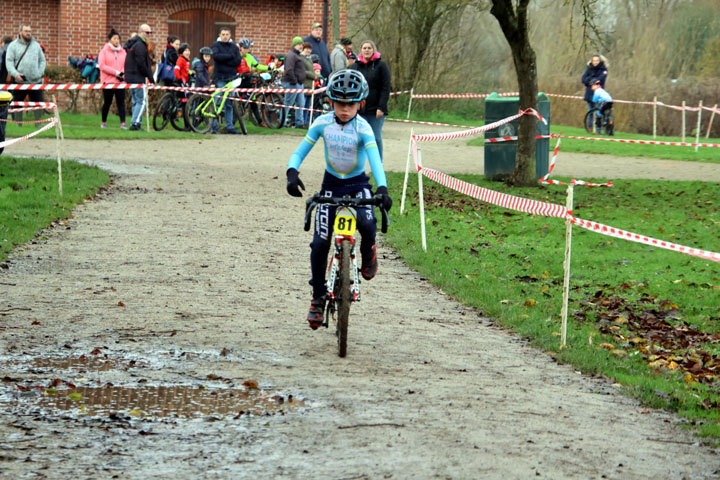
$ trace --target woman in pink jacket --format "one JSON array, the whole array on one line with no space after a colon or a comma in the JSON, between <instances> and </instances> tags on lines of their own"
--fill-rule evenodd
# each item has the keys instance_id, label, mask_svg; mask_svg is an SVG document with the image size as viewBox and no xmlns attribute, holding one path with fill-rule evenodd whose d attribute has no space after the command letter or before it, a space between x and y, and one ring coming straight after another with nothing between
<instances>
[{"instance_id":1,"label":"woman in pink jacket","mask_svg":"<svg viewBox=\"0 0 720 480\"><path fill-rule=\"evenodd\" d=\"M126 56L126 52L120 44L120 36L113 28L108 35L108 42L101 51L98 57L98 66L100 70L100 78L102 83L117 83L124 82L124 67ZM121 123L121 129L127 129L125 121L125 89L102 89L104 100L101 111L102 117L101 128L107 128L106 123L109 111L114 97L116 100L117 108Z\"/></svg>"}]
</instances>

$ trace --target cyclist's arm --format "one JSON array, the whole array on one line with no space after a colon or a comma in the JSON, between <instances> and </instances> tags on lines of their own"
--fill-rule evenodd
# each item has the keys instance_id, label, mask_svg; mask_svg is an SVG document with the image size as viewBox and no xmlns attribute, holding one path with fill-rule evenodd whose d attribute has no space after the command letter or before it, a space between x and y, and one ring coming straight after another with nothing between
<instances>
[{"instance_id":1,"label":"cyclist's arm","mask_svg":"<svg viewBox=\"0 0 720 480\"><path fill-rule=\"evenodd\" d=\"M368 162L378 187L384 186L387 187L387 183L382 162L376 140L371 130L368 132L358 132L362 143L360 148L364 148L368 156Z\"/></svg>"},{"instance_id":2,"label":"cyclist's arm","mask_svg":"<svg viewBox=\"0 0 720 480\"><path fill-rule=\"evenodd\" d=\"M322 136L323 130L323 125L315 123L311 127L301 143L296 149L294 153L292 154L288 164L288 169L292 168L299 170L300 166L310 151L314 146L319 138Z\"/></svg>"}]
</instances>

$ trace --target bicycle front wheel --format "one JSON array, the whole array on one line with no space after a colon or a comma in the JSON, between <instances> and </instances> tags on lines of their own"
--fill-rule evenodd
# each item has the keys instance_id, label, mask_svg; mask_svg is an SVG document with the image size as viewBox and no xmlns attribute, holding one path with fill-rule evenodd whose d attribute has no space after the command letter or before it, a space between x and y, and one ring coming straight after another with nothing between
<instances>
[{"instance_id":1,"label":"bicycle front wheel","mask_svg":"<svg viewBox=\"0 0 720 480\"><path fill-rule=\"evenodd\" d=\"M282 127L285 117L284 118L283 97L277 93L268 93L262 95L261 100L262 100L261 109L263 117L267 126L272 129L278 129Z\"/></svg>"},{"instance_id":2,"label":"bicycle front wheel","mask_svg":"<svg viewBox=\"0 0 720 480\"><path fill-rule=\"evenodd\" d=\"M171 124L176 130L181 131L188 131L189 129L185 113L185 109L187 102L182 101L186 99L174 98L173 108L170 113L170 120Z\"/></svg>"},{"instance_id":3,"label":"bicycle front wheel","mask_svg":"<svg viewBox=\"0 0 720 480\"><path fill-rule=\"evenodd\" d=\"M173 99L170 95L166 94L161 99L154 111L152 122L154 131L161 131L166 127L170 118L170 112L174 111L173 104Z\"/></svg>"},{"instance_id":4,"label":"bicycle front wheel","mask_svg":"<svg viewBox=\"0 0 720 480\"><path fill-rule=\"evenodd\" d=\"M338 270L339 282L337 283L339 290L336 294L337 310L337 327L338 355L345 358L347 351L347 345L348 327L350 304L352 298L351 287L351 270L352 266L350 252L352 243L348 240L342 240L340 249L341 251L340 265Z\"/></svg>"},{"instance_id":5,"label":"bicycle front wheel","mask_svg":"<svg viewBox=\"0 0 720 480\"><path fill-rule=\"evenodd\" d=\"M595 117L596 109L595 111L594 109L587 112L584 118L584 127L586 131L587 132L592 134L593 130L595 122Z\"/></svg>"},{"instance_id":6,"label":"bicycle front wheel","mask_svg":"<svg viewBox=\"0 0 720 480\"><path fill-rule=\"evenodd\" d=\"M207 133L211 128L213 118L204 114L205 103L213 100L209 97L198 94L195 94L190 97L186 106L185 115L186 113L186 124L194 131L198 133ZM211 106L207 106L207 108L214 108Z\"/></svg>"}]
</instances>

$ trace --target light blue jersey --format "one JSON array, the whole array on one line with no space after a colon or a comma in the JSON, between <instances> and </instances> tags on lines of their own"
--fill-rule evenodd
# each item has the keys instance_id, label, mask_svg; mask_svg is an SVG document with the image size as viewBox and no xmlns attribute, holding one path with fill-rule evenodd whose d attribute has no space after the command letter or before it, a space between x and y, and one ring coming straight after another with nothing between
<instances>
[{"instance_id":1,"label":"light blue jersey","mask_svg":"<svg viewBox=\"0 0 720 480\"><path fill-rule=\"evenodd\" d=\"M333 176L340 179L348 179L364 174L368 162L378 187L387 186L386 179L376 141L372 129L365 119L358 115L346 124L341 125L335 121L334 113L330 112L319 117L315 120L301 143L292 155L288 164L288 168L293 168L297 170L320 137L324 137L324 142L326 165L326 171Z\"/></svg>"},{"instance_id":2,"label":"light blue jersey","mask_svg":"<svg viewBox=\"0 0 720 480\"><path fill-rule=\"evenodd\" d=\"M594 90L593 97L592 101L595 103L612 102L612 98L609 93L605 90L601 88L596 88L598 89Z\"/></svg>"}]
</instances>

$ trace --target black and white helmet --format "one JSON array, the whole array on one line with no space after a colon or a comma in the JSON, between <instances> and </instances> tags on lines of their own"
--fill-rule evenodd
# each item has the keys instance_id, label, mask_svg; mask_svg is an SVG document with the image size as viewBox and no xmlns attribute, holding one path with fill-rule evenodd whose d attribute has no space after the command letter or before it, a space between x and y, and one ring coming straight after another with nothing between
<instances>
[{"instance_id":1,"label":"black and white helmet","mask_svg":"<svg viewBox=\"0 0 720 480\"><path fill-rule=\"evenodd\" d=\"M332 100L347 103L360 102L368 96L369 90L368 84L364 76L359 71L348 69L343 69L331 75L329 80L327 92L328 97Z\"/></svg>"},{"instance_id":2,"label":"black and white helmet","mask_svg":"<svg viewBox=\"0 0 720 480\"><path fill-rule=\"evenodd\" d=\"M253 47L253 43L250 39L246 38L242 38L238 43L239 46L243 48L249 49Z\"/></svg>"}]
</instances>

